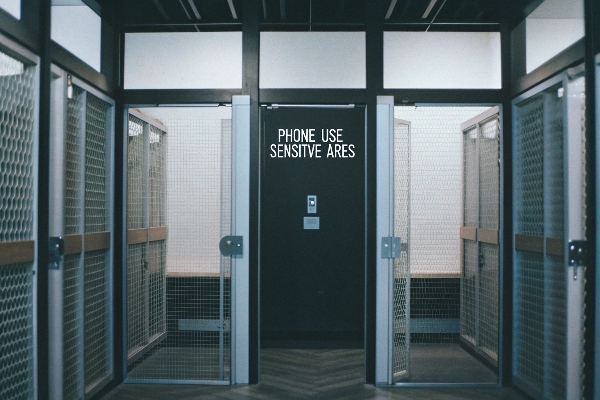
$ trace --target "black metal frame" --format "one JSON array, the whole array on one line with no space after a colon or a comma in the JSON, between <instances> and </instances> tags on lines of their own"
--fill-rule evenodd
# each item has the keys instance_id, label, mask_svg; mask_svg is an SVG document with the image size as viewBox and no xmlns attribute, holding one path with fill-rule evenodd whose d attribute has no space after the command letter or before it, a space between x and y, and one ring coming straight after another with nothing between
<instances>
[{"instance_id":1,"label":"black metal frame","mask_svg":"<svg viewBox=\"0 0 600 400\"><path fill-rule=\"evenodd\" d=\"M524 58L525 49L517 31L512 36L510 30L542 1L533 2L522 14L511 16L512 25L500 24L502 48L502 90L436 90L426 89L392 90L383 88L383 31L388 30L422 30L419 26L385 24L382 18L386 7L384 0L378 0L368 7L365 26L367 59L366 89L260 89L258 80L260 31L272 30L270 26L261 23L260 0L248 0L244 2L241 28L243 36L243 80L241 89L209 90L123 90L124 25L119 12L119 1L109 10L101 10L93 0L83 0L102 17L102 51L101 74L50 40L50 0L22 0L22 17L19 21L0 9L0 31L40 56L40 130L38 224L38 334L38 395L41 400L48 397L48 272L42 267L47 261L49 172L50 64L55 63L77 75L116 100L115 171L114 283L116 304L126 304L123 236L126 198L123 132L125 104L159 104L230 103L232 95L245 94L251 97L250 234L249 242L250 266L250 383L259 383L259 289L258 226L260 157L259 150L259 107L261 103L367 104L367 110L367 223L365 309L366 383L375 383L375 261L376 257L375 210L376 141L374 135L376 124L376 95L393 95L399 104L424 103L499 103L503 105L504 199L504 261L501 282L503 365L500 375L501 385L510 384L512 376L512 220L511 124L511 99L565 69L583 61L586 66L587 144L588 250L586 322L586 370L591 371L596 364L596 285L599 277L595 270L596 250L596 181L595 88L596 80L594 56L600 52L600 9L596 0L585 0L586 37L525 76ZM126 324L123 306L115 308L115 379L96 398L123 381L125 376L123 362L126 344L123 340ZM434 26L435 30L450 31L459 29L498 30L487 26ZM594 374L587 373L585 379L586 398L592 398L595 389ZM206 26L210 30L220 29Z\"/></svg>"}]
</instances>

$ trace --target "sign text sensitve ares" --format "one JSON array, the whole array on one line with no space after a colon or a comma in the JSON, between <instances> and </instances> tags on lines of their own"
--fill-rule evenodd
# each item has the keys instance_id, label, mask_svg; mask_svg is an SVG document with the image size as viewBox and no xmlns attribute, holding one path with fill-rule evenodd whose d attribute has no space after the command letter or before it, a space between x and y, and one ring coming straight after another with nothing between
<instances>
[{"instance_id":1,"label":"sign text sensitve ares","mask_svg":"<svg viewBox=\"0 0 600 400\"><path fill-rule=\"evenodd\" d=\"M278 129L278 143L270 145L270 154L271 158L322 158L324 153L326 158L353 158L355 155L355 148L354 144L344 143L343 136L343 129L321 129L320 141L321 143L317 143L316 129L312 128L306 129L300 129ZM327 144L327 151L322 148L322 144Z\"/></svg>"}]
</instances>

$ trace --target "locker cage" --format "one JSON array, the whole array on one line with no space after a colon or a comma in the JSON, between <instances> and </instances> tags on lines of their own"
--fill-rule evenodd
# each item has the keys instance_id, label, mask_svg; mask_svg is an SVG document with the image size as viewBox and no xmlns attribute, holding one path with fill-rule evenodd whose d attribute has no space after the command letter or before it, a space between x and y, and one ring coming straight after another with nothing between
<instances>
[{"instance_id":1,"label":"locker cage","mask_svg":"<svg viewBox=\"0 0 600 400\"><path fill-rule=\"evenodd\" d=\"M50 317L49 324L49 337L53 345L50 351L50 363L55 367L50 370L50 397L54 399L79 399L92 397L113 379L113 259L112 252L113 156L112 137L114 122L114 101L77 78L54 66L52 70L51 132L50 221L50 235L64 240L64 259L62 264L51 267L49 274Z\"/></svg>"},{"instance_id":2,"label":"locker cage","mask_svg":"<svg viewBox=\"0 0 600 400\"><path fill-rule=\"evenodd\" d=\"M159 123L137 111L130 109L128 122L127 169L127 335L128 364L133 363L145 353L166 338L166 175L167 129Z\"/></svg>"},{"instance_id":3,"label":"locker cage","mask_svg":"<svg viewBox=\"0 0 600 400\"><path fill-rule=\"evenodd\" d=\"M387 309L378 305L378 359L377 383L383 385L416 385L438 383L474 383L488 385L498 385L500 263L501 201L501 139L500 108L487 106L394 106L392 112L382 96L378 106L378 163L378 234L383 236L378 272L378 304L385 300L389 303ZM399 252L391 257L385 253L387 226L393 237L399 238ZM386 115L393 115L393 125L386 134Z\"/></svg>"},{"instance_id":4,"label":"locker cage","mask_svg":"<svg viewBox=\"0 0 600 400\"><path fill-rule=\"evenodd\" d=\"M218 243L221 237L232 234L232 136L231 107L160 107L128 109L127 158L127 341L128 355L127 382L168 383L198 383L225 384L231 380L231 258L220 255Z\"/></svg>"},{"instance_id":5,"label":"locker cage","mask_svg":"<svg viewBox=\"0 0 600 400\"><path fill-rule=\"evenodd\" d=\"M585 267L582 262L571 263L570 249L585 241L585 144L585 101L583 68L574 68L536 87L513 101L513 121L514 239L514 265L513 380L532 396L548 398L581 398L583 380L583 323Z\"/></svg>"},{"instance_id":6,"label":"locker cage","mask_svg":"<svg viewBox=\"0 0 600 400\"><path fill-rule=\"evenodd\" d=\"M36 246L36 227L37 215L35 206L37 199L37 135L38 57L0 35L0 136L2 143L0 155L0 252L0 343L0 399L36 398L36 287L37 281L35 277L37 266L35 254Z\"/></svg>"}]
</instances>

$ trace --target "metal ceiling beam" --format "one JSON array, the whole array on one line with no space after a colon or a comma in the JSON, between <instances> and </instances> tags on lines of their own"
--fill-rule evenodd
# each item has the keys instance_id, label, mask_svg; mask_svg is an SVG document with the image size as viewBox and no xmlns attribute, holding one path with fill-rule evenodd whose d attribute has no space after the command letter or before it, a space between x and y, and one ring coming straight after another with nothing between
<instances>
[{"instance_id":1,"label":"metal ceiling beam","mask_svg":"<svg viewBox=\"0 0 600 400\"><path fill-rule=\"evenodd\" d=\"M194 0L188 0L188 4L189 4L196 18L196 19L200 20L201 18L201 16L194 2Z\"/></svg>"},{"instance_id":2,"label":"metal ceiling beam","mask_svg":"<svg viewBox=\"0 0 600 400\"><path fill-rule=\"evenodd\" d=\"M434 16L426 30L427 32L431 26L431 24L433 24L438 15L446 3L447 0L444 0L444 1L439 8Z\"/></svg>"},{"instance_id":3,"label":"metal ceiling beam","mask_svg":"<svg viewBox=\"0 0 600 400\"><path fill-rule=\"evenodd\" d=\"M431 0L429 4L421 18L424 19L426 19L429 15L431 11L437 2L437 0Z\"/></svg>"},{"instance_id":4,"label":"metal ceiling beam","mask_svg":"<svg viewBox=\"0 0 600 400\"><path fill-rule=\"evenodd\" d=\"M397 3L397 0L391 0L389 7L385 16L385 18L386 20L390 18L394 10Z\"/></svg>"},{"instance_id":5,"label":"metal ceiling beam","mask_svg":"<svg viewBox=\"0 0 600 400\"><path fill-rule=\"evenodd\" d=\"M179 0L180 4L184 11L188 19L191 20L191 16L188 11L183 2L183 0Z\"/></svg>"},{"instance_id":6,"label":"metal ceiling beam","mask_svg":"<svg viewBox=\"0 0 600 400\"><path fill-rule=\"evenodd\" d=\"M169 20L170 19L164 8L162 6L160 2L160 0L153 0L153 2L156 7L165 20Z\"/></svg>"},{"instance_id":7,"label":"metal ceiling beam","mask_svg":"<svg viewBox=\"0 0 600 400\"><path fill-rule=\"evenodd\" d=\"M233 2L233 0L227 0L229 5L230 11L232 15L233 19L237 19L238 18L237 15Z\"/></svg>"}]
</instances>

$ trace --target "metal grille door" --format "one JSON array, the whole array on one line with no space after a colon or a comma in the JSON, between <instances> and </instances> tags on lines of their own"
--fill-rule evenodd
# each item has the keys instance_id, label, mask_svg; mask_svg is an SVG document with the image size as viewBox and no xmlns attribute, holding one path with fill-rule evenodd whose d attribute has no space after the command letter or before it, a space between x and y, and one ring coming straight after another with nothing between
<instances>
[{"instance_id":1,"label":"metal grille door","mask_svg":"<svg viewBox=\"0 0 600 400\"><path fill-rule=\"evenodd\" d=\"M111 245L112 237L111 196L112 156L113 102L82 82L56 69L52 89L52 113L51 160L53 173L51 177L51 235L64 238L64 261L49 272L52 307L50 324L51 364L55 366L50 372L51 388L50 397L54 399L81 399L90 397L107 384L113 376L112 253Z\"/></svg>"},{"instance_id":2,"label":"metal grille door","mask_svg":"<svg viewBox=\"0 0 600 400\"><path fill-rule=\"evenodd\" d=\"M127 153L128 157L127 182L128 192L127 227L128 231L127 260L127 333L128 361L130 365L158 345L166 338L166 208L166 162L167 142L166 127L149 117L135 110L130 110Z\"/></svg>"},{"instance_id":3,"label":"metal grille door","mask_svg":"<svg viewBox=\"0 0 600 400\"><path fill-rule=\"evenodd\" d=\"M584 266L579 260L570 266L569 248L582 246L583 240L566 244L566 238L584 240L583 173L584 169L583 144L585 139L583 79L567 75L553 79L540 88L534 89L514 101L514 179L515 185L514 208L515 249L514 258L514 319L513 376L516 383L533 396L554 399L581 398L583 371L583 294Z\"/></svg>"},{"instance_id":4,"label":"metal grille door","mask_svg":"<svg viewBox=\"0 0 600 400\"><path fill-rule=\"evenodd\" d=\"M461 340L496 366L498 359L498 305L499 267L500 169L499 162L500 134L498 106L487 111L462 124L463 138L463 224L460 233L463 244L462 251L463 266L461 280Z\"/></svg>"},{"instance_id":5,"label":"metal grille door","mask_svg":"<svg viewBox=\"0 0 600 400\"><path fill-rule=\"evenodd\" d=\"M1 140L0 155L0 260L0 398L10 400L36 397L34 386L35 356L34 352L35 256L34 228L35 216L34 200L35 186L34 158L35 144L35 125L36 67L22 62L0 51L0 136Z\"/></svg>"},{"instance_id":6,"label":"metal grille door","mask_svg":"<svg viewBox=\"0 0 600 400\"><path fill-rule=\"evenodd\" d=\"M410 337L409 333L410 297L410 283L408 247L410 230L409 223L410 163L410 122L395 119L394 123L393 164L393 184L394 190L393 213L393 236L400 238L399 257L393 259L393 302L392 307L393 319L392 323L393 335L392 366L393 382L407 377L409 372L409 355Z\"/></svg>"},{"instance_id":7,"label":"metal grille door","mask_svg":"<svg viewBox=\"0 0 600 400\"><path fill-rule=\"evenodd\" d=\"M128 382L195 383L228 383L231 379L231 331L231 272L232 258L223 256L219 252L219 240L232 232L232 125L230 108L164 108L129 110L128 156L128 337Z\"/></svg>"}]
</instances>

